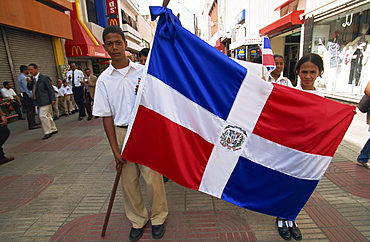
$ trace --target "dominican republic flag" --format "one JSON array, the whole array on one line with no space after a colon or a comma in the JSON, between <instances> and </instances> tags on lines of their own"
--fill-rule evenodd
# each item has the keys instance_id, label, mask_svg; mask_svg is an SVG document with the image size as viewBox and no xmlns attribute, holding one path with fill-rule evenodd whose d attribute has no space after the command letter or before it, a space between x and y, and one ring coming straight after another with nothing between
<instances>
[{"instance_id":1,"label":"dominican republic flag","mask_svg":"<svg viewBox=\"0 0 370 242\"><path fill-rule=\"evenodd\" d=\"M267 72L272 72L276 67L274 58L270 42L269 38L265 36L262 37L262 65L269 71Z\"/></svg>"},{"instance_id":2,"label":"dominican republic flag","mask_svg":"<svg viewBox=\"0 0 370 242\"><path fill-rule=\"evenodd\" d=\"M163 7L151 7L152 20L160 16L145 73L142 77L133 117L129 127L122 153L124 159L150 167L182 186L203 192L250 210L294 220L308 199L326 170L354 115L354 107L338 103L313 94L265 81L182 27L178 18L173 15L170 9Z\"/></svg>"}]
</instances>

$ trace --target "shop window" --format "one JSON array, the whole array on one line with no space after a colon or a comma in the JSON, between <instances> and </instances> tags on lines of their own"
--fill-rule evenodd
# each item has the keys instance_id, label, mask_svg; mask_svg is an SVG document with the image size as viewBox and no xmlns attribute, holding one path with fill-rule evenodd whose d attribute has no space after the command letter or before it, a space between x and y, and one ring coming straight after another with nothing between
<instances>
[{"instance_id":1,"label":"shop window","mask_svg":"<svg viewBox=\"0 0 370 242\"><path fill-rule=\"evenodd\" d=\"M91 22L98 24L96 9L95 0L86 0L87 12L88 17L88 21Z\"/></svg>"},{"instance_id":2,"label":"shop window","mask_svg":"<svg viewBox=\"0 0 370 242\"><path fill-rule=\"evenodd\" d=\"M317 87L325 91L333 93L339 93L351 96L359 96L363 95L364 88L370 79L370 16L370 4L366 10L362 9L353 9L343 13L340 13L334 16L314 23L311 36L305 36L305 43L311 40L311 52L319 54L323 58L325 71L322 79L317 81ZM304 48L305 54L308 49Z\"/></svg>"}]
</instances>

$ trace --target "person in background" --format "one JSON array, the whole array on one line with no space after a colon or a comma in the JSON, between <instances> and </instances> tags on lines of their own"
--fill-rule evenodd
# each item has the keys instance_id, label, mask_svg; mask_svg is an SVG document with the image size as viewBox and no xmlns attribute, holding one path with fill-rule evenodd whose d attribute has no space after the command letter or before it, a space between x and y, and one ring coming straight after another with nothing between
<instances>
[{"instance_id":1,"label":"person in background","mask_svg":"<svg viewBox=\"0 0 370 242\"><path fill-rule=\"evenodd\" d=\"M149 54L149 50L151 49L148 48L144 48L140 50L139 55L139 63L143 65L145 65L147 58Z\"/></svg>"},{"instance_id":2,"label":"person in background","mask_svg":"<svg viewBox=\"0 0 370 242\"><path fill-rule=\"evenodd\" d=\"M274 58L276 67L270 74L270 75L267 80L269 82L275 83L286 86L290 87L294 87L293 86L291 82L288 78L284 77L283 78L284 64L284 57L280 55L276 54L275 53Z\"/></svg>"},{"instance_id":3,"label":"person in background","mask_svg":"<svg viewBox=\"0 0 370 242\"><path fill-rule=\"evenodd\" d=\"M10 131L8 127L7 126L7 120L4 114L0 108L0 165L7 163L15 159L13 158L15 157L6 157L5 155L2 147L8 138L10 134Z\"/></svg>"},{"instance_id":4,"label":"person in background","mask_svg":"<svg viewBox=\"0 0 370 242\"><path fill-rule=\"evenodd\" d=\"M296 88L298 89L318 95L323 96L315 87L315 82L317 78L323 74L324 70L324 66L322 58L319 55L311 53L303 56L298 62L295 68L295 74L299 76L300 81ZM291 240L292 236L296 240L302 240L302 236L300 230L297 225L295 221L290 220L278 217L276 221L279 234L283 239L287 240Z\"/></svg>"},{"instance_id":5,"label":"person in background","mask_svg":"<svg viewBox=\"0 0 370 242\"><path fill-rule=\"evenodd\" d=\"M150 220L152 227L152 237L155 239L161 239L165 232L165 222L168 215L168 208L164 183L161 174L144 165L134 163L123 159L121 155L121 151L123 143L125 137L136 99L135 90L136 85L144 70L144 66L135 63L131 61L126 57L125 52L127 44L124 34L121 28L112 24L104 29L103 34L104 47L110 56L112 60L109 66L99 77L96 86L96 90L94 98L93 115L103 117L103 125L116 162L116 169L122 166L121 184L123 191L123 198L125 213L132 225L129 235L129 241L137 241L142 237L146 225ZM140 176L145 183L148 201L151 207L151 215L145 206L143 197L140 186Z\"/></svg>"},{"instance_id":6,"label":"person in background","mask_svg":"<svg viewBox=\"0 0 370 242\"><path fill-rule=\"evenodd\" d=\"M53 121L54 120L55 120L59 119L60 113L58 107L59 106L58 101L59 101L58 98L58 94L59 90L58 90L57 86L56 86L51 83L54 91L56 100L54 104L52 105L52 109L54 113Z\"/></svg>"},{"instance_id":7,"label":"person in background","mask_svg":"<svg viewBox=\"0 0 370 242\"><path fill-rule=\"evenodd\" d=\"M91 74L91 70L89 68L85 68L85 75L84 79L85 85L84 95L85 103L86 110L88 115L87 120L91 120L92 118L92 107L95 93L95 89L97 78L96 76Z\"/></svg>"},{"instance_id":8,"label":"person in background","mask_svg":"<svg viewBox=\"0 0 370 242\"><path fill-rule=\"evenodd\" d=\"M12 88L12 83L7 81L3 82L3 84L4 87L1 89L1 95L4 100L6 100L10 101L10 105L14 108L14 110L18 116L18 120L24 120L26 119L22 117L21 105L22 106L20 99Z\"/></svg>"},{"instance_id":9,"label":"person in background","mask_svg":"<svg viewBox=\"0 0 370 242\"><path fill-rule=\"evenodd\" d=\"M67 108L66 110L65 92L65 89L63 87L63 81L60 79L58 79L57 84L57 88L58 92L57 95L58 103L58 109L60 113L60 116L68 116L68 113L66 112Z\"/></svg>"},{"instance_id":10,"label":"person in background","mask_svg":"<svg viewBox=\"0 0 370 242\"><path fill-rule=\"evenodd\" d=\"M72 88L69 86L67 81L65 80L63 80L63 87L64 91L63 92L65 96L66 109L66 113L69 115L71 115L75 113L75 111L73 103L73 95Z\"/></svg>"},{"instance_id":11,"label":"person in background","mask_svg":"<svg viewBox=\"0 0 370 242\"><path fill-rule=\"evenodd\" d=\"M85 82L84 84L83 79L84 75L82 71L78 69L77 68L75 63L71 63L70 65L70 69L67 73L67 80L69 83L70 87L72 87L73 97L78 107L79 113L79 115L78 120L82 120L86 115L85 113L84 94L84 88Z\"/></svg>"},{"instance_id":12,"label":"person in background","mask_svg":"<svg viewBox=\"0 0 370 242\"><path fill-rule=\"evenodd\" d=\"M356 164L360 166L364 167L369 170L370 170L370 165L369 161L370 157L370 137L365 144L360 152L360 153L357 158ZM370 98L370 81L369 81L364 91L365 95ZM367 114L367 124L369 124L370 120L370 111L368 111ZM370 130L370 125L369 127L369 132Z\"/></svg>"},{"instance_id":13,"label":"person in background","mask_svg":"<svg viewBox=\"0 0 370 242\"><path fill-rule=\"evenodd\" d=\"M51 79L47 76L40 73L37 64L31 64L27 66L29 71L33 76L34 83L32 87L33 98L35 102L39 109L39 113L42 127L45 135L42 139L48 139L54 134L59 133L55 125L52 114L52 106L55 102L55 94L53 88L51 84Z\"/></svg>"},{"instance_id":14,"label":"person in background","mask_svg":"<svg viewBox=\"0 0 370 242\"><path fill-rule=\"evenodd\" d=\"M17 78L17 81L20 93L22 94L23 100L23 104L26 110L27 115L28 129L30 130L34 129L41 128L41 125L37 124L35 120L35 107L32 98L32 92L27 87L28 82L32 82L31 81L30 77L27 76L29 73L26 65L21 65L20 68L20 73Z\"/></svg>"}]
</instances>

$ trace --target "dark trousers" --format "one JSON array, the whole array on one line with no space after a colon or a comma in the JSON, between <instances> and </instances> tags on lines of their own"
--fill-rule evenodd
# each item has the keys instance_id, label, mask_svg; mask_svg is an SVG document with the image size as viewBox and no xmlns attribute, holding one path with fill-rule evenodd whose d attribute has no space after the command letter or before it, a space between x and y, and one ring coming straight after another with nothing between
<instances>
[{"instance_id":1,"label":"dark trousers","mask_svg":"<svg viewBox=\"0 0 370 242\"><path fill-rule=\"evenodd\" d=\"M82 86L80 87L75 87L71 90L73 90L73 94L74 98L79 110L79 117L83 117L86 116L85 111L84 96L83 98L84 92L84 90Z\"/></svg>"},{"instance_id":2,"label":"dark trousers","mask_svg":"<svg viewBox=\"0 0 370 242\"><path fill-rule=\"evenodd\" d=\"M22 118L22 113L19 103L17 102L18 101L13 99L11 102L12 107L13 107L15 112L16 112L17 115L18 113L18 118Z\"/></svg>"},{"instance_id":3,"label":"dark trousers","mask_svg":"<svg viewBox=\"0 0 370 242\"><path fill-rule=\"evenodd\" d=\"M28 128L34 127L36 125L35 118L35 107L32 98L31 98L25 93L23 93L23 102L24 106L26 109L27 114Z\"/></svg>"},{"instance_id":4,"label":"dark trousers","mask_svg":"<svg viewBox=\"0 0 370 242\"><path fill-rule=\"evenodd\" d=\"M92 115L92 99L89 92L86 91L86 88L84 92L85 100L85 104L86 110L88 115Z\"/></svg>"},{"instance_id":5,"label":"dark trousers","mask_svg":"<svg viewBox=\"0 0 370 242\"><path fill-rule=\"evenodd\" d=\"M8 138L10 134L10 130L8 129L7 125L2 125L4 126L0 126L0 159L4 159L5 158L5 154L4 154L2 146Z\"/></svg>"}]
</instances>

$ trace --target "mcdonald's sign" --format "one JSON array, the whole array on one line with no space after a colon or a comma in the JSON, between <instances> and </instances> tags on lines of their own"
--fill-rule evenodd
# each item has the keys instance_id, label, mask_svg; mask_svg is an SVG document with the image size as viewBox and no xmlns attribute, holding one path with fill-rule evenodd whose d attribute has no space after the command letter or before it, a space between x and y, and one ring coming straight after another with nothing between
<instances>
[{"instance_id":1,"label":"mcdonald's sign","mask_svg":"<svg viewBox=\"0 0 370 242\"><path fill-rule=\"evenodd\" d=\"M108 25L114 25L119 26L119 19L117 18L111 18L109 19L108 20Z\"/></svg>"},{"instance_id":2,"label":"mcdonald's sign","mask_svg":"<svg viewBox=\"0 0 370 242\"><path fill-rule=\"evenodd\" d=\"M72 56L76 55L77 56L82 56L82 50L80 46L73 46L72 49L72 54L71 52Z\"/></svg>"},{"instance_id":3,"label":"mcdonald's sign","mask_svg":"<svg viewBox=\"0 0 370 242\"><path fill-rule=\"evenodd\" d=\"M95 50L94 46L91 46L90 44L89 49L89 56L94 56L95 54Z\"/></svg>"}]
</instances>

